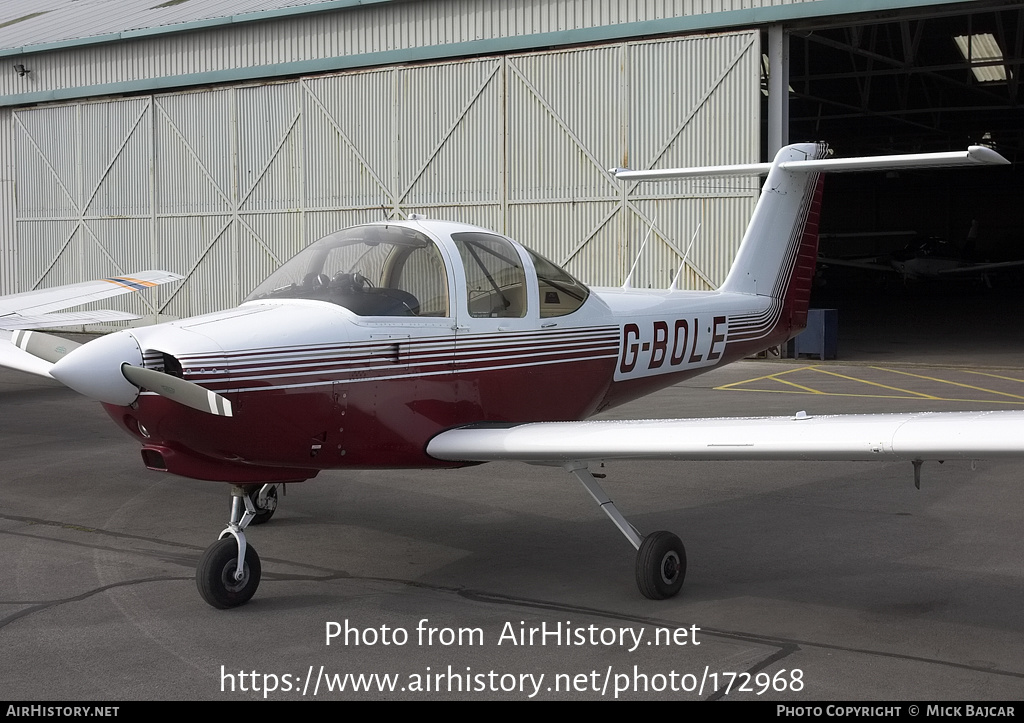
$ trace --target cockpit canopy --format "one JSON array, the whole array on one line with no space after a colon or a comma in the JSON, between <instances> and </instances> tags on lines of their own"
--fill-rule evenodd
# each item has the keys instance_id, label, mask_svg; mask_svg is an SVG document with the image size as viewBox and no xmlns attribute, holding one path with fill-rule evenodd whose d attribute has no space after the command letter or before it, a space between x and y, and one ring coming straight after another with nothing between
<instances>
[{"instance_id":1,"label":"cockpit canopy","mask_svg":"<svg viewBox=\"0 0 1024 723\"><path fill-rule=\"evenodd\" d=\"M445 265L435 244L419 231L403 226L368 225L345 229L316 241L286 263L253 291L246 300L296 298L328 301L342 306L361 316L391 316L408 315L445 317L449 315L448 283Z\"/></svg>"},{"instance_id":2,"label":"cockpit canopy","mask_svg":"<svg viewBox=\"0 0 1024 723\"><path fill-rule=\"evenodd\" d=\"M431 237L406 225L376 224L348 228L318 240L291 259L246 297L246 301L273 299L312 299L338 304L361 316L402 316L447 317L452 315L445 257ZM450 234L452 250L463 264L466 292L465 309L471 317L525 317L528 313L531 278L516 245L499 235L466 227L467 231ZM526 249L539 285L539 317L567 315L580 307L590 293L586 286L544 258Z\"/></svg>"}]
</instances>

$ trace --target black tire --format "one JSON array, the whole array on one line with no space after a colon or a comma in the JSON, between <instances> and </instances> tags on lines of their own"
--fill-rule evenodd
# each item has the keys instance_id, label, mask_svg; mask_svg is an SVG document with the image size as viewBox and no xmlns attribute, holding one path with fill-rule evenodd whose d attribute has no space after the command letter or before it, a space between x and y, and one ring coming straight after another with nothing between
<instances>
[{"instance_id":1,"label":"black tire","mask_svg":"<svg viewBox=\"0 0 1024 723\"><path fill-rule=\"evenodd\" d=\"M208 547L201 558L196 571L196 583L200 594L207 603L218 609L226 609L239 606L249 601L256 591L261 578L261 566L259 556L251 545L247 544L244 565L244 578L240 581L236 581L233 576L237 567L238 549L237 542L233 536L228 536Z\"/></svg>"},{"instance_id":2,"label":"black tire","mask_svg":"<svg viewBox=\"0 0 1024 723\"><path fill-rule=\"evenodd\" d=\"M685 576L687 563L685 549L681 541L675 534L664 531L657 531L645 537L637 553L636 566L636 579L639 590L646 598L658 600L672 597L678 593L682 586Z\"/></svg>"},{"instance_id":3,"label":"black tire","mask_svg":"<svg viewBox=\"0 0 1024 723\"><path fill-rule=\"evenodd\" d=\"M259 491L263 485L254 485L247 495L252 502L256 510L256 514L249 524L254 525L263 524L270 521L276 510L278 497L277 494L277 486L273 487L268 491L267 498L268 502L272 501L269 508L260 507L258 503Z\"/></svg>"}]
</instances>

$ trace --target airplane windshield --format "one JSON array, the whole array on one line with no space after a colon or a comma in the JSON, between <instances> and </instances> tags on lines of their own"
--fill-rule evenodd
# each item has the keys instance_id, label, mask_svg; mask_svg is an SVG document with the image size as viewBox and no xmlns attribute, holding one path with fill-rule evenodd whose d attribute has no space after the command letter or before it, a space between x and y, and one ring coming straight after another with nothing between
<instances>
[{"instance_id":1,"label":"airplane windshield","mask_svg":"<svg viewBox=\"0 0 1024 723\"><path fill-rule=\"evenodd\" d=\"M416 316L445 317L449 315L448 284L443 259L432 241L415 230L399 226L371 225L345 229L316 241L286 263L252 292L244 301L275 299L312 299L338 304L361 316Z\"/></svg>"}]
</instances>

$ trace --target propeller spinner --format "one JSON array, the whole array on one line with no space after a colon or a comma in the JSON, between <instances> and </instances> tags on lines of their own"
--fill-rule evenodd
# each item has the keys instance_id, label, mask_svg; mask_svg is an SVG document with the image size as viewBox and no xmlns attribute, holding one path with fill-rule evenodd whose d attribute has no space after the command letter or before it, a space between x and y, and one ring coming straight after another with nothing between
<instances>
[{"instance_id":1,"label":"propeller spinner","mask_svg":"<svg viewBox=\"0 0 1024 723\"><path fill-rule=\"evenodd\" d=\"M14 332L11 341L24 351L53 364L50 375L70 388L92 399L121 406L128 406L137 399L142 388L194 409L219 416L232 416L232 405L228 399L205 388L175 376L143 367L143 354L134 336L127 332L120 332L104 336L82 345L42 332Z\"/></svg>"}]
</instances>

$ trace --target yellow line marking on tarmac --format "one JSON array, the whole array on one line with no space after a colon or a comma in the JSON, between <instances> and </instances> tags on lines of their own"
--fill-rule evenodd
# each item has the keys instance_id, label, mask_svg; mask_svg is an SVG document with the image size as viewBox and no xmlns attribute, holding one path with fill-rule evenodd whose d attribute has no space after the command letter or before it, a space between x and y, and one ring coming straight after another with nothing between
<instances>
[{"instance_id":1,"label":"yellow line marking on tarmac","mask_svg":"<svg viewBox=\"0 0 1024 723\"><path fill-rule=\"evenodd\" d=\"M776 389L740 388L728 389L728 391L742 391L791 394L803 394L812 393L830 396L841 396L846 397L869 398L898 399L920 399L920 397L913 397L902 395L865 394L830 392L819 392L815 391L809 392L790 390ZM937 401L993 401L991 400L950 400L938 398L933 398ZM1003 402L1000 400L995 400L1001 403L1005 403L1009 404L1012 402ZM719 390L724 388L719 387L714 390Z\"/></svg>"},{"instance_id":2,"label":"yellow line marking on tarmac","mask_svg":"<svg viewBox=\"0 0 1024 723\"><path fill-rule=\"evenodd\" d=\"M775 378L773 381L792 386L802 390L806 393L819 394L827 394L827 392L821 391L786 380Z\"/></svg>"},{"instance_id":3,"label":"yellow line marking on tarmac","mask_svg":"<svg viewBox=\"0 0 1024 723\"><path fill-rule=\"evenodd\" d=\"M990 373L964 369L963 371L967 373L991 377L1006 380L1018 382L1024 382L1024 379L1023 379Z\"/></svg>"},{"instance_id":4,"label":"yellow line marking on tarmac","mask_svg":"<svg viewBox=\"0 0 1024 723\"><path fill-rule=\"evenodd\" d=\"M849 397L895 399L924 399L934 401L1019 405L1024 396L999 391L943 379L880 367L869 367L879 371L896 373L921 379L961 387L999 396L1009 397L1013 400L943 397L887 385L830 371L815 365L799 367L715 387L714 390L740 391L791 394L812 394ZM815 389L780 377L802 371L812 371L897 392L901 394L867 394L832 392ZM789 386L795 389L773 389L753 388L745 385L768 380ZM1024 379L1020 379L963 369L959 371L1024 383Z\"/></svg>"},{"instance_id":5,"label":"yellow line marking on tarmac","mask_svg":"<svg viewBox=\"0 0 1024 723\"><path fill-rule=\"evenodd\" d=\"M992 394L1014 398L1020 400L1024 400L1024 396L1009 393L952 381L940 379L933 377L879 367L870 367L878 370L890 372L951 385L961 387Z\"/></svg>"},{"instance_id":6,"label":"yellow line marking on tarmac","mask_svg":"<svg viewBox=\"0 0 1024 723\"><path fill-rule=\"evenodd\" d=\"M1017 401L997 399L951 398L939 397L928 397L927 401L958 402L993 404L1002 404L1020 407L1021 403ZM832 392L820 392L820 394L831 396L884 399L921 399L923 397L899 395L871 394L840 393ZM745 388L732 388L716 387L715 390L773 393L792 394L807 394L807 392L792 390Z\"/></svg>"},{"instance_id":7,"label":"yellow line marking on tarmac","mask_svg":"<svg viewBox=\"0 0 1024 723\"><path fill-rule=\"evenodd\" d=\"M735 386L768 379L779 381L777 378L778 377L795 372L815 368L811 366L806 366L804 367L799 367L780 372L753 378L724 385L714 388L717 390L721 390L728 389Z\"/></svg>"},{"instance_id":8,"label":"yellow line marking on tarmac","mask_svg":"<svg viewBox=\"0 0 1024 723\"><path fill-rule=\"evenodd\" d=\"M941 398L936 396L883 384L853 377L841 374L816 367L812 367L813 370L823 374L827 374L841 378L874 386L911 395L922 398L936 400Z\"/></svg>"}]
</instances>

